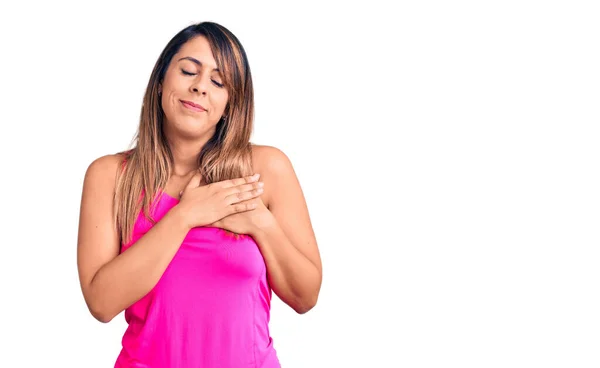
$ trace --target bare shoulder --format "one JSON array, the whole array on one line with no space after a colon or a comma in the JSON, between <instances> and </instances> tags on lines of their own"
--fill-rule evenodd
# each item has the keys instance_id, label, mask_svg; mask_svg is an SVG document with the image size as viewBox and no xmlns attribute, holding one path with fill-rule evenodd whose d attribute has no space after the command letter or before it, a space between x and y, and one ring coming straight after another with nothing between
<instances>
[{"instance_id":1,"label":"bare shoulder","mask_svg":"<svg viewBox=\"0 0 600 368\"><path fill-rule=\"evenodd\" d=\"M280 149L272 146L264 145L252 145L253 164L256 171L264 171L265 174L285 174L291 167L291 162L288 156Z\"/></svg>"},{"instance_id":2,"label":"bare shoulder","mask_svg":"<svg viewBox=\"0 0 600 368\"><path fill-rule=\"evenodd\" d=\"M121 153L109 154L94 159L89 165L86 171L84 180L88 185L90 181L98 185L106 186L104 185L114 186L117 173L125 158L125 155Z\"/></svg>"},{"instance_id":3,"label":"bare shoulder","mask_svg":"<svg viewBox=\"0 0 600 368\"><path fill-rule=\"evenodd\" d=\"M265 182L264 193L261 197L266 206L271 209L276 200L278 187L289 181L297 181L296 175L289 157L280 149L272 146L264 145L252 145L252 159L255 172L261 175L260 181Z\"/></svg>"},{"instance_id":4,"label":"bare shoulder","mask_svg":"<svg viewBox=\"0 0 600 368\"><path fill-rule=\"evenodd\" d=\"M116 154L108 154L97 158L92 161L89 165L88 170L98 171L99 170L101 171L109 169L109 170L116 169L122 163L126 156L122 153L118 153Z\"/></svg>"}]
</instances>

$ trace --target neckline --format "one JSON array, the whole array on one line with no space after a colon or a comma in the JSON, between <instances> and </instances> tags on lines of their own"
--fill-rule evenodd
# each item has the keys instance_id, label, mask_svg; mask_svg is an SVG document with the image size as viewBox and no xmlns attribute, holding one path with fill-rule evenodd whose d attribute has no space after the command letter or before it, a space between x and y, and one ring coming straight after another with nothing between
<instances>
[{"instance_id":1,"label":"neckline","mask_svg":"<svg viewBox=\"0 0 600 368\"><path fill-rule=\"evenodd\" d=\"M164 191L160 190L162 191L159 191L158 195L160 196L162 192L162 196L163 196L174 201L179 202L180 200L170 195Z\"/></svg>"}]
</instances>

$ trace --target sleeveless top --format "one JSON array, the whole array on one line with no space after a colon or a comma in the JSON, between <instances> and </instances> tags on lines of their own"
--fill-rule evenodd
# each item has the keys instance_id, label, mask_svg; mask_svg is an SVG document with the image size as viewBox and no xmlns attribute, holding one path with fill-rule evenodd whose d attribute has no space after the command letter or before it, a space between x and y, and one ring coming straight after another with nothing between
<instances>
[{"instance_id":1,"label":"sleeveless top","mask_svg":"<svg viewBox=\"0 0 600 368\"><path fill-rule=\"evenodd\" d=\"M236 239L222 229L214 227L197 227L191 229L155 287L145 296L125 310L125 320L129 324L122 339L122 348L114 368L281 368L269 332L270 309L272 292L267 281L265 262L257 245L251 236L243 235ZM159 191L152 216L157 223L179 200ZM122 244L121 254L153 227L140 211L134 227L133 237L128 244Z\"/></svg>"}]
</instances>

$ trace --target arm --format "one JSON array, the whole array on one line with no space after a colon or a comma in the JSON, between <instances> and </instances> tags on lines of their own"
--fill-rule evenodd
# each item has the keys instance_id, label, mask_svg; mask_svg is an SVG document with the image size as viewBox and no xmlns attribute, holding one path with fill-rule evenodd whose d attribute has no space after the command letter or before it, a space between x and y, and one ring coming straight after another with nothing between
<instances>
[{"instance_id":1,"label":"arm","mask_svg":"<svg viewBox=\"0 0 600 368\"><path fill-rule=\"evenodd\" d=\"M125 309L146 295L158 282L183 241L189 230L182 218L181 211L175 206L140 239L120 255L120 237L113 223L113 202L115 178L121 163L117 155L109 155L100 158L91 163L86 172L84 182L80 213L77 252L77 263L81 287L87 305L92 315L101 322L108 322Z\"/></svg>"},{"instance_id":2,"label":"arm","mask_svg":"<svg viewBox=\"0 0 600 368\"><path fill-rule=\"evenodd\" d=\"M255 162L261 166L262 173L261 177L269 191L267 198L268 206L273 218L269 226L258 229L252 234L260 248L267 265L269 282L273 290L279 298L300 314L305 313L314 307L317 301L322 281L322 266L317 244L303 193L291 163L287 156L281 151L273 147L263 146L256 150Z\"/></svg>"}]
</instances>

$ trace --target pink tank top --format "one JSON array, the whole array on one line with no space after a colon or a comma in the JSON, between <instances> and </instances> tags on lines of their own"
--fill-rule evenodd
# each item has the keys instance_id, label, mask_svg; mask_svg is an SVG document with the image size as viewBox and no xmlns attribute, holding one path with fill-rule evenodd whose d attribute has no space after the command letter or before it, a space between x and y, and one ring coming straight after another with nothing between
<instances>
[{"instance_id":1,"label":"pink tank top","mask_svg":"<svg viewBox=\"0 0 600 368\"><path fill-rule=\"evenodd\" d=\"M190 230L173 259L157 284L149 293L125 310L124 314L128 327L122 339L122 348L114 368L281 368L269 332L270 307L272 293L267 281L265 263L257 245L251 236L243 235L237 240L220 228L210 227L197 227ZM161 197L159 192L157 206L152 215L157 222L180 201L164 193ZM153 225L140 213L135 224L132 240L127 244L122 245L121 253L145 234Z\"/></svg>"}]
</instances>

